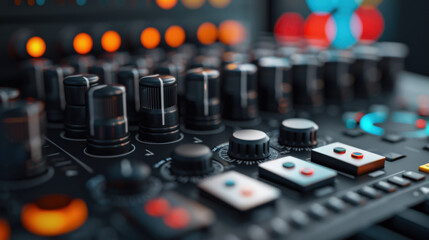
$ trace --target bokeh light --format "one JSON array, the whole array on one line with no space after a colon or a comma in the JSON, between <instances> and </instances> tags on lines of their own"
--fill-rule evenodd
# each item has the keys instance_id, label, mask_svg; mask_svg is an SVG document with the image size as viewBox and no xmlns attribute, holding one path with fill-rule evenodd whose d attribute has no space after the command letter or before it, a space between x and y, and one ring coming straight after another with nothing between
<instances>
[{"instance_id":1,"label":"bokeh light","mask_svg":"<svg viewBox=\"0 0 429 240\"><path fill-rule=\"evenodd\" d=\"M234 20L227 20L223 22L222 22L219 27L219 40L223 43L227 45L236 45L242 43L246 37L246 30L243 25L239 22Z\"/></svg>"},{"instance_id":2,"label":"bokeh light","mask_svg":"<svg viewBox=\"0 0 429 240\"><path fill-rule=\"evenodd\" d=\"M157 5L161 8L165 10L167 10L171 9L177 5L177 0L156 0Z\"/></svg>"},{"instance_id":3,"label":"bokeh light","mask_svg":"<svg viewBox=\"0 0 429 240\"><path fill-rule=\"evenodd\" d=\"M382 34L384 30L384 19L382 15L379 10L375 7L371 6L362 6L356 10L356 14L359 18L362 28L362 32L360 36L360 42L362 43L369 44L374 42L379 39Z\"/></svg>"},{"instance_id":4,"label":"bokeh light","mask_svg":"<svg viewBox=\"0 0 429 240\"><path fill-rule=\"evenodd\" d=\"M337 7L337 12L340 12L344 14L347 13L351 13L355 11L355 9L356 9L361 5L362 1L363 0L338 0Z\"/></svg>"},{"instance_id":5,"label":"bokeh light","mask_svg":"<svg viewBox=\"0 0 429 240\"><path fill-rule=\"evenodd\" d=\"M175 48L179 47L180 46L184 43L186 36L185 31L180 26L174 25L168 28L165 33L165 40L168 46Z\"/></svg>"},{"instance_id":6,"label":"bokeh light","mask_svg":"<svg viewBox=\"0 0 429 240\"><path fill-rule=\"evenodd\" d=\"M362 4L360 5L365 6L377 6L383 1L381 0L363 0Z\"/></svg>"},{"instance_id":7,"label":"bokeh light","mask_svg":"<svg viewBox=\"0 0 429 240\"><path fill-rule=\"evenodd\" d=\"M336 31L336 27L335 22L330 14L320 13L311 13L308 17L305 23L304 30L304 35L306 39L308 44L313 47L320 48L327 48L331 43L335 37Z\"/></svg>"},{"instance_id":8,"label":"bokeh light","mask_svg":"<svg viewBox=\"0 0 429 240\"><path fill-rule=\"evenodd\" d=\"M9 225L5 220L1 219L0 220L0 240L8 240L10 237L10 227Z\"/></svg>"},{"instance_id":9,"label":"bokeh light","mask_svg":"<svg viewBox=\"0 0 429 240\"><path fill-rule=\"evenodd\" d=\"M215 7L218 8L224 8L228 6L231 2L231 0L209 0L210 4Z\"/></svg>"},{"instance_id":10,"label":"bokeh light","mask_svg":"<svg viewBox=\"0 0 429 240\"><path fill-rule=\"evenodd\" d=\"M332 43L332 46L338 49L346 49L350 47L356 43L361 35L362 29L361 23L358 17L354 14L344 13L340 12L336 12L333 16L335 22L336 28L336 32L335 37Z\"/></svg>"},{"instance_id":11,"label":"bokeh light","mask_svg":"<svg viewBox=\"0 0 429 240\"><path fill-rule=\"evenodd\" d=\"M330 13L335 9L336 9L338 4L338 0L306 0L306 2L308 6L312 12L321 13ZM340 1L344 1L346 0L342 0Z\"/></svg>"},{"instance_id":12,"label":"bokeh light","mask_svg":"<svg viewBox=\"0 0 429 240\"><path fill-rule=\"evenodd\" d=\"M281 15L281 16L277 21L274 28L274 34L276 39L278 43L283 44L292 44L300 42L302 38L303 34L304 22L304 18L298 13L289 12Z\"/></svg>"},{"instance_id":13,"label":"bokeh light","mask_svg":"<svg viewBox=\"0 0 429 240\"><path fill-rule=\"evenodd\" d=\"M120 48L121 44L121 38L119 34L115 31L111 30L106 32L102 35L101 42L101 44L103 48L106 52L115 52Z\"/></svg>"},{"instance_id":14,"label":"bokeh light","mask_svg":"<svg viewBox=\"0 0 429 240\"><path fill-rule=\"evenodd\" d=\"M186 7L190 9L197 9L201 7L205 2L205 0L181 0L181 3Z\"/></svg>"},{"instance_id":15,"label":"bokeh light","mask_svg":"<svg viewBox=\"0 0 429 240\"><path fill-rule=\"evenodd\" d=\"M200 43L207 45L214 44L212 43L216 42L218 36L218 32L217 28L215 24L208 22L204 22L206 23L201 24L198 29L197 32L197 37Z\"/></svg>"},{"instance_id":16,"label":"bokeh light","mask_svg":"<svg viewBox=\"0 0 429 240\"><path fill-rule=\"evenodd\" d=\"M44 40L41 37L35 36L33 37L32 37L27 41L26 48L28 54L32 57L37 58L43 56L46 50L46 44Z\"/></svg>"},{"instance_id":17,"label":"bokeh light","mask_svg":"<svg viewBox=\"0 0 429 240\"><path fill-rule=\"evenodd\" d=\"M93 45L93 41L90 35L86 33L80 33L76 35L73 40L73 47L76 52L83 55L89 53L92 49Z\"/></svg>"},{"instance_id":18,"label":"bokeh light","mask_svg":"<svg viewBox=\"0 0 429 240\"><path fill-rule=\"evenodd\" d=\"M159 31L156 28L152 27L148 27L141 32L140 39L141 43L145 48L150 49L156 48L160 43L161 39L161 35Z\"/></svg>"}]
</instances>

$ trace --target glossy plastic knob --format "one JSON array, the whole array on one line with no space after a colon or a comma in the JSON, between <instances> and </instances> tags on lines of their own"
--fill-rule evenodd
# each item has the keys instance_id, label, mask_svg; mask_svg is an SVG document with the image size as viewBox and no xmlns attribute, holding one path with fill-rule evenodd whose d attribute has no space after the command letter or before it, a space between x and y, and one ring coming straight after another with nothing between
<instances>
[{"instance_id":1,"label":"glossy plastic knob","mask_svg":"<svg viewBox=\"0 0 429 240\"><path fill-rule=\"evenodd\" d=\"M67 138L80 139L85 139L87 136L87 93L90 88L98 85L99 79L98 75L88 74L81 74L68 76L64 79L64 90L66 102L64 125L65 135Z\"/></svg>"},{"instance_id":2,"label":"glossy plastic knob","mask_svg":"<svg viewBox=\"0 0 429 240\"><path fill-rule=\"evenodd\" d=\"M257 130L253 130L240 130L233 133L229 140L228 154L231 158L236 159L250 161L264 159L270 156L270 138L264 132Z\"/></svg>"},{"instance_id":3,"label":"glossy plastic knob","mask_svg":"<svg viewBox=\"0 0 429 240\"><path fill-rule=\"evenodd\" d=\"M148 184L148 180L151 174L151 170L149 166L140 161L126 159L122 159L124 160L116 161L109 166L108 167L105 175L106 183L106 192L110 194L133 194L141 192L149 187Z\"/></svg>"},{"instance_id":4,"label":"glossy plastic knob","mask_svg":"<svg viewBox=\"0 0 429 240\"><path fill-rule=\"evenodd\" d=\"M290 118L292 119L287 119L281 122L280 131L278 140L279 144L286 146L293 147L312 147L317 145L317 132L319 128L317 124L311 120L296 118Z\"/></svg>"},{"instance_id":5,"label":"glossy plastic knob","mask_svg":"<svg viewBox=\"0 0 429 240\"><path fill-rule=\"evenodd\" d=\"M177 99L177 84L176 80L173 76L165 75L152 75L141 78L140 83L140 103L141 121L139 125L139 140L147 142L167 142L174 141L180 138Z\"/></svg>"},{"instance_id":6,"label":"glossy plastic knob","mask_svg":"<svg viewBox=\"0 0 429 240\"><path fill-rule=\"evenodd\" d=\"M176 147L172 155L172 161L171 170L174 174L182 176L198 176L207 174L213 171L212 160L212 152L210 148L205 145L201 144L183 144Z\"/></svg>"},{"instance_id":7,"label":"glossy plastic knob","mask_svg":"<svg viewBox=\"0 0 429 240\"><path fill-rule=\"evenodd\" d=\"M131 150L131 146L129 136L126 101L125 86L120 85L100 85L90 89L88 92L88 118L89 132L87 140L87 153L95 155L102 155L106 156L111 155L117 155L125 153Z\"/></svg>"},{"instance_id":8,"label":"glossy plastic knob","mask_svg":"<svg viewBox=\"0 0 429 240\"><path fill-rule=\"evenodd\" d=\"M186 78L185 111L185 124L186 128L194 130L211 130L219 128L221 124L220 105L220 87L219 72L216 70L198 68L196 69L192 69L187 73Z\"/></svg>"}]
</instances>

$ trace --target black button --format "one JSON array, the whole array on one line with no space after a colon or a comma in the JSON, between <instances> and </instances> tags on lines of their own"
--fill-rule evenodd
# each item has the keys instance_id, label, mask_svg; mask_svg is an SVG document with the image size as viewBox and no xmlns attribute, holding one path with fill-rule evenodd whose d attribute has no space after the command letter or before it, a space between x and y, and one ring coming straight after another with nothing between
<instances>
[{"instance_id":1,"label":"black button","mask_svg":"<svg viewBox=\"0 0 429 240\"><path fill-rule=\"evenodd\" d=\"M376 199L381 197L383 195L380 192L373 188L369 186L364 186L363 188L359 190L359 193L366 197L370 198L371 199Z\"/></svg>"},{"instance_id":2,"label":"black button","mask_svg":"<svg viewBox=\"0 0 429 240\"><path fill-rule=\"evenodd\" d=\"M410 181L398 176L395 176L388 179L389 182L399 186L404 187L408 186L412 183Z\"/></svg>"},{"instance_id":3,"label":"black button","mask_svg":"<svg viewBox=\"0 0 429 240\"><path fill-rule=\"evenodd\" d=\"M296 210L298 211L293 211L290 216L290 219L293 225L294 225L297 227L303 227L309 224L310 220L306 214L304 212L300 211Z\"/></svg>"},{"instance_id":4,"label":"black button","mask_svg":"<svg viewBox=\"0 0 429 240\"><path fill-rule=\"evenodd\" d=\"M424 146L423 149L429 151L429 144L428 144Z\"/></svg>"},{"instance_id":5,"label":"black button","mask_svg":"<svg viewBox=\"0 0 429 240\"><path fill-rule=\"evenodd\" d=\"M391 143L395 143L400 142L406 139L403 136L394 134L388 134L386 135L382 138L383 140L388 142Z\"/></svg>"},{"instance_id":6,"label":"black button","mask_svg":"<svg viewBox=\"0 0 429 240\"><path fill-rule=\"evenodd\" d=\"M397 188L393 185L389 183L384 181L381 181L377 183L374 186L374 187L383 191L387 193L390 193L396 191Z\"/></svg>"},{"instance_id":7,"label":"black button","mask_svg":"<svg viewBox=\"0 0 429 240\"><path fill-rule=\"evenodd\" d=\"M345 208L346 207L344 201L336 197L332 197L328 200L327 205L327 207L332 210L336 212L342 212Z\"/></svg>"},{"instance_id":8,"label":"black button","mask_svg":"<svg viewBox=\"0 0 429 240\"><path fill-rule=\"evenodd\" d=\"M279 217L272 219L269 223L269 232L272 236L277 237L283 237L289 233L290 231L290 227L288 223L284 220L281 218L277 218Z\"/></svg>"},{"instance_id":9,"label":"black button","mask_svg":"<svg viewBox=\"0 0 429 240\"><path fill-rule=\"evenodd\" d=\"M349 137L356 138L364 135L365 133L363 131L359 130L347 130L343 132L343 134Z\"/></svg>"},{"instance_id":10,"label":"black button","mask_svg":"<svg viewBox=\"0 0 429 240\"><path fill-rule=\"evenodd\" d=\"M387 161L391 161L390 162L398 160L407 156L404 155L399 153L390 152L390 153L383 154L383 156L385 156Z\"/></svg>"},{"instance_id":11,"label":"black button","mask_svg":"<svg viewBox=\"0 0 429 240\"><path fill-rule=\"evenodd\" d=\"M358 194L354 192L350 191L346 193L343 198L345 201L355 206L363 205L365 203L365 199Z\"/></svg>"},{"instance_id":12,"label":"black button","mask_svg":"<svg viewBox=\"0 0 429 240\"><path fill-rule=\"evenodd\" d=\"M420 181L424 179L425 179L425 175L411 171L407 171L403 173L402 176L406 178L410 179L414 181Z\"/></svg>"},{"instance_id":13,"label":"black button","mask_svg":"<svg viewBox=\"0 0 429 240\"><path fill-rule=\"evenodd\" d=\"M311 205L309 210L309 214L313 217L319 220L325 218L328 214L328 210L322 205L318 203L314 203L316 204Z\"/></svg>"}]
</instances>

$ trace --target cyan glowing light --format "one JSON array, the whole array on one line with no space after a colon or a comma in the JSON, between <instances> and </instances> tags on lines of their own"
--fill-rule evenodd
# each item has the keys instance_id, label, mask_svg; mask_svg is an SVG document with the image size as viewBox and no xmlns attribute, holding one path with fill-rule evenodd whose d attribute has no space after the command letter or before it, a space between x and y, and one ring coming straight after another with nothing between
<instances>
[{"instance_id":1,"label":"cyan glowing light","mask_svg":"<svg viewBox=\"0 0 429 240\"><path fill-rule=\"evenodd\" d=\"M344 1L346 0L306 0L308 6L312 12L330 13L335 9L337 8L338 4L339 1Z\"/></svg>"},{"instance_id":2,"label":"cyan glowing light","mask_svg":"<svg viewBox=\"0 0 429 240\"><path fill-rule=\"evenodd\" d=\"M335 37L332 43L332 46L338 49L346 49L350 47L355 44L358 40L362 28L361 27L360 22L357 16L351 12L351 13L336 12L333 16L335 22L336 28L336 32Z\"/></svg>"},{"instance_id":3,"label":"cyan glowing light","mask_svg":"<svg viewBox=\"0 0 429 240\"><path fill-rule=\"evenodd\" d=\"M87 0L76 0L76 2L78 6L82 6L86 4Z\"/></svg>"},{"instance_id":4,"label":"cyan glowing light","mask_svg":"<svg viewBox=\"0 0 429 240\"><path fill-rule=\"evenodd\" d=\"M351 13L362 4L363 0L339 0L337 4L337 10L340 12L347 13L345 12Z\"/></svg>"},{"instance_id":5,"label":"cyan glowing light","mask_svg":"<svg viewBox=\"0 0 429 240\"><path fill-rule=\"evenodd\" d=\"M353 119L349 118L351 119L347 119L345 123L347 128L349 129L353 129L356 128L357 124L357 122Z\"/></svg>"},{"instance_id":6,"label":"cyan glowing light","mask_svg":"<svg viewBox=\"0 0 429 240\"><path fill-rule=\"evenodd\" d=\"M409 112L404 112L398 111L392 113L391 120L392 122L406 124L414 125L416 120L420 118L417 114ZM414 131L402 132L401 135L407 138L423 138L428 136L429 134L429 125L425 127L427 128Z\"/></svg>"},{"instance_id":7,"label":"cyan glowing light","mask_svg":"<svg viewBox=\"0 0 429 240\"><path fill-rule=\"evenodd\" d=\"M45 4L46 0L36 0L37 5L41 6Z\"/></svg>"},{"instance_id":8,"label":"cyan glowing light","mask_svg":"<svg viewBox=\"0 0 429 240\"><path fill-rule=\"evenodd\" d=\"M382 112L374 112L365 115L361 118L360 123L360 128L366 132L370 133L371 134L380 136L384 135L385 131L383 128L374 125L376 124L385 122L387 118L387 114L386 114Z\"/></svg>"}]
</instances>

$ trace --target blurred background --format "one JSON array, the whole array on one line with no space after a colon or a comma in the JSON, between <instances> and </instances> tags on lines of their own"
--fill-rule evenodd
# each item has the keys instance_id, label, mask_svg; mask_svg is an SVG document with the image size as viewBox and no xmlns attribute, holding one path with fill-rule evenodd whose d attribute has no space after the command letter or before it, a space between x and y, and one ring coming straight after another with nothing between
<instances>
[{"instance_id":1,"label":"blurred background","mask_svg":"<svg viewBox=\"0 0 429 240\"><path fill-rule=\"evenodd\" d=\"M358 44L371 44L377 40L403 42L409 46L410 52L406 62L406 70L429 76L428 60L424 53L428 52L429 29L425 25L425 9L429 9L429 1L379 0L151 0L5 0L0 2L0 68L3 76L0 81L13 81L17 68L17 63L29 58L48 58L55 61L74 54L87 55L99 55L107 52L126 51L133 53L159 47L169 50L176 50L186 43L201 45L209 45L219 42L233 48L244 49L262 37L269 38L274 34L278 45L299 45L303 42L315 48L333 48L346 49Z\"/></svg>"}]
</instances>

